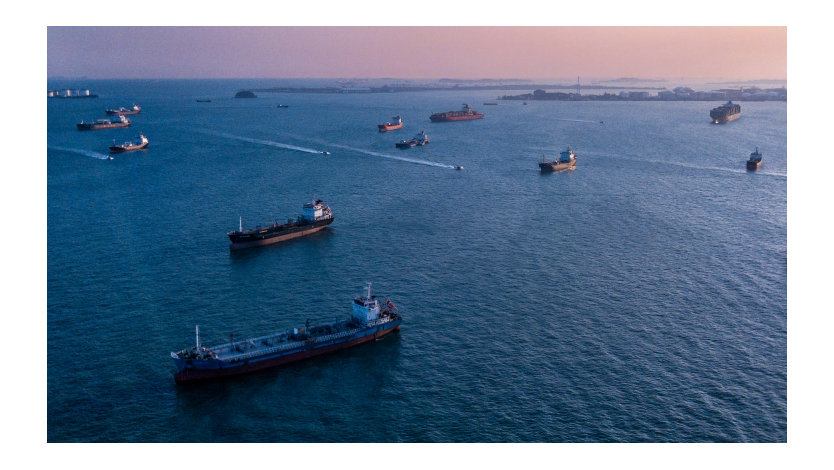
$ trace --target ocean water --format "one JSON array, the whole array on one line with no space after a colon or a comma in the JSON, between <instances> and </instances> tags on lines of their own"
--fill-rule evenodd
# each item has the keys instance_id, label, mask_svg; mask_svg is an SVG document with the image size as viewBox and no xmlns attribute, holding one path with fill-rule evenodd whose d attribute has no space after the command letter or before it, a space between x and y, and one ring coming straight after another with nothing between
<instances>
[{"instance_id":1,"label":"ocean water","mask_svg":"<svg viewBox=\"0 0 834 470\"><path fill-rule=\"evenodd\" d=\"M51 87L91 88L98 100L48 100L48 203L47 440L56 442L785 442L787 437L786 384L787 178L786 103L743 102L741 119L727 125L710 125L708 111L719 103L498 102L499 106L482 106L504 91L325 95L260 93L256 100L231 99L238 88L274 86L272 81L156 81L50 83ZM371 344L233 380L194 386L175 386L170 352L190 346L198 323L204 345L286 329L306 322L344 317L366 281L396 302L405 319L401 332ZM296 216L304 203L319 197L332 207L336 220L326 232L278 245L230 254L227 230ZM103 116L104 107L142 105L129 129L78 132L74 123ZM542 175L536 166L543 153L552 159L569 144L580 158L574 171ZM487 114L485 120L430 124L430 113L460 108L461 102ZM107 145L134 138L141 131L150 138L149 149L107 158ZM425 129L432 144L401 151L393 143ZM404 130L381 134L375 127L397 113L404 118ZM765 157L761 170L747 173L744 161L757 145Z\"/></svg>"}]
</instances>

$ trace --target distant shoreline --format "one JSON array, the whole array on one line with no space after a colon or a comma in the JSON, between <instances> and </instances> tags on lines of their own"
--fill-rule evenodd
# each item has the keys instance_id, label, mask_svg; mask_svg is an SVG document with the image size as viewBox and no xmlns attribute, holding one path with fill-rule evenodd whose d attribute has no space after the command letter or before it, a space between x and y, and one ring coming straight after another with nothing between
<instances>
[{"instance_id":1,"label":"distant shoreline","mask_svg":"<svg viewBox=\"0 0 834 470\"><path fill-rule=\"evenodd\" d=\"M474 85L452 86L390 86L386 85L379 87L285 87L251 88L252 92L273 93L386 93L409 92L438 91L520 90L531 89L575 89L577 85L551 84L509 84L505 85ZM665 90L665 87L612 86L602 85L582 85L581 89L609 90L613 89L620 90Z\"/></svg>"}]
</instances>

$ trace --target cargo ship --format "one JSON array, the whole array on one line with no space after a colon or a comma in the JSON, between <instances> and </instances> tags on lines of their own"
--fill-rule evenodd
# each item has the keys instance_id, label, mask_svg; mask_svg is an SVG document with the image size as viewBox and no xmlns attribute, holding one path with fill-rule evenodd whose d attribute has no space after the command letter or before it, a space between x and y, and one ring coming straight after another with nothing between
<instances>
[{"instance_id":1,"label":"cargo ship","mask_svg":"<svg viewBox=\"0 0 834 470\"><path fill-rule=\"evenodd\" d=\"M385 132L394 130L402 128L403 126L402 120L400 116L393 116L393 117L391 122L387 122L383 124L378 124L379 132Z\"/></svg>"},{"instance_id":2,"label":"cargo ship","mask_svg":"<svg viewBox=\"0 0 834 470\"><path fill-rule=\"evenodd\" d=\"M89 89L79 90L66 89L64 90L48 90L47 96L50 98L70 99L79 98L98 98L98 94L91 94Z\"/></svg>"},{"instance_id":3,"label":"cargo ship","mask_svg":"<svg viewBox=\"0 0 834 470\"><path fill-rule=\"evenodd\" d=\"M207 347L200 345L199 326L195 327L196 343L193 347L170 353L177 370L174 376L175 382L179 384L224 378L254 372L329 353L374 340L399 330L402 320L397 308L388 298L371 295L372 283L368 283L366 292L352 300L352 313L349 319L312 326L308 320L304 328L294 328L264 336L231 342L217 346Z\"/></svg>"},{"instance_id":4,"label":"cargo ship","mask_svg":"<svg viewBox=\"0 0 834 470\"><path fill-rule=\"evenodd\" d=\"M422 131L413 138L409 140L404 139L394 145L397 147L403 149L412 148L416 146L423 146L431 142L430 141L424 131Z\"/></svg>"},{"instance_id":5,"label":"cargo ship","mask_svg":"<svg viewBox=\"0 0 834 470\"><path fill-rule=\"evenodd\" d=\"M291 219L281 225L277 221L268 227L259 227L251 230L243 231L241 218L239 231L228 232L228 236L231 241L230 250L235 250L271 244L308 235L324 229L333 222L334 218L329 207L324 205L320 199L312 203L308 203L303 206L302 215L295 220Z\"/></svg>"},{"instance_id":6,"label":"cargo ship","mask_svg":"<svg viewBox=\"0 0 834 470\"><path fill-rule=\"evenodd\" d=\"M732 101L728 101L727 103L715 108L710 111L710 116L714 124L723 124L737 119L740 117L741 107L740 105L732 103Z\"/></svg>"},{"instance_id":7,"label":"cargo ship","mask_svg":"<svg viewBox=\"0 0 834 470\"><path fill-rule=\"evenodd\" d=\"M77 130L97 130L102 129L123 128L131 126L131 121L127 118L120 115L117 120L107 119L101 119L91 122L82 122L77 124Z\"/></svg>"},{"instance_id":8,"label":"cargo ship","mask_svg":"<svg viewBox=\"0 0 834 470\"><path fill-rule=\"evenodd\" d=\"M749 158L745 165L748 170L755 170L759 169L762 163L762 154L759 152L757 146L755 151L751 153Z\"/></svg>"},{"instance_id":9,"label":"cargo ship","mask_svg":"<svg viewBox=\"0 0 834 470\"><path fill-rule=\"evenodd\" d=\"M566 150L561 152L559 159L552 161L546 161L543 154L542 161L538 164L542 173L559 171L567 169L574 168L577 160L577 158L573 151L568 147Z\"/></svg>"},{"instance_id":10,"label":"cargo ship","mask_svg":"<svg viewBox=\"0 0 834 470\"><path fill-rule=\"evenodd\" d=\"M130 108L120 107L117 109L106 109L105 111L106 115L111 116L128 115L132 115L139 114L142 108L135 104Z\"/></svg>"},{"instance_id":11,"label":"cargo ship","mask_svg":"<svg viewBox=\"0 0 834 470\"><path fill-rule=\"evenodd\" d=\"M109 149L110 153L120 153L137 150L143 149L147 147L149 143L148 139L142 134L140 134L135 141L128 141L121 144L110 146Z\"/></svg>"},{"instance_id":12,"label":"cargo ship","mask_svg":"<svg viewBox=\"0 0 834 470\"><path fill-rule=\"evenodd\" d=\"M484 114L476 111L471 108L467 104L463 104L462 110L458 111L452 111L441 113L435 113L430 116L431 122L442 122L466 120L480 119L484 117Z\"/></svg>"}]
</instances>

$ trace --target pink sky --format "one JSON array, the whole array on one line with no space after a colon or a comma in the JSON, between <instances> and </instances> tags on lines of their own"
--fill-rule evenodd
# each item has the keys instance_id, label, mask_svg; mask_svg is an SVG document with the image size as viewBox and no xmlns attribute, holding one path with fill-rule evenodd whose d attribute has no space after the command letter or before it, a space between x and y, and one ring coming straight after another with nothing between
<instances>
[{"instance_id":1,"label":"pink sky","mask_svg":"<svg viewBox=\"0 0 834 470\"><path fill-rule=\"evenodd\" d=\"M381 77L404 78L532 78L593 77L787 79L787 27L49 27L47 32L48 76L107 78L366 78Z\"/></svg>"}]
</instances>

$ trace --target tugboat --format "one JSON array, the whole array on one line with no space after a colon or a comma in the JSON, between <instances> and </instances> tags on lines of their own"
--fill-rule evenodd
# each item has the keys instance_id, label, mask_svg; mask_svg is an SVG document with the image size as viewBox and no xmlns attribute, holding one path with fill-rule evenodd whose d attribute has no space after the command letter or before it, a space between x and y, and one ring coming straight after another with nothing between
<instances>
[{"instance_id":1,"label":"tugboat","mask_svg":"<svg viewBox=\"0 0 834 470\"><path fill-rule=\"evenodd\" d=\"M114 121L110 119L99 119L93 122L85 122L83 121L77 124L77 130L94 130L129 127L131 124L130 120L122 115L118 115L119 119Z\"/></svg>"},{"instance_id":2,"label":"tugboat","mask_svg":"<svg viewBox=\"0 0 834 470\"><path fill-rule=\"evenodd\" d=\"M324 229L333 222L334 218L329 207L324 205L320 199L312 203L308 203L303 206L302 215L295 220L289 219L285 224L280 224L276 221L272 225L265 227L257 227L251 230L243 231L241 218L239 231L232 231L227 234L231 241L230 250L235 250L271 244L308 235Z\"/></svg>"},{"instance_id":3,"label":"tugboat","mask_svg":"<svg viewBox=\"0 0 834 470\"><path fill-rule=\"evenodd\" d=\"M758 147L756 147L755 151L751 153L746 165L747 170L755 170L759 169L762 163L762 154L758 151Z\"/></svg>"},{"instance_id":4,"label":"tugboat","mask_svg":"<svg viewBox=\"0 0 834 470\"><path fill-rule=\"evenodd\" d=\"M462 110L458 111L452 111L441 113L435 113L430 116L431 122L444 122L466 120L482 119L485 115L476 111L471 108L467 104L463 104Z\"/></svg>"},{"instance_id":5,"label":"tugboat","mask_svg":"<svg viewBox=\"0 0 834 470\"><path fill-rule=\"evenodd\" d=\"M558 160L550 161L546 161L543 154L542 160L539 164L542 173L559 171L567 169L574 168L576 163L577 158L573 151L568 147L566 150L561 152Z\"/></svg>"},{"instance_id":6,"label":"tugboat","mask_svg":"<svg viewBox=\"0 0 834 470\"><path fill-rule=\"evenodd\" d=\"M142 134L140 134L135 141L127 141L122 144L118 145L114 145L109 147L110 153L120 153L137 150L143 149L147 147L149 143L148 139Z\"/></svg>"},{"instance_id":7,"label":"tugboat","mask_svg":"<svg viewBox=\"0 0 834 470\"><path fill-rule=\"evenodd\" d=\"M722 124L730 122L739 118L741 110L741 106L737 104L732 103L732 101L728 101L728 103L712 109L710 112L710 116L712 119L713 124Z\"/></svg>"},{"instance_id":8,"label":"tugboat","mask_svg":"<svg viewBox=\"0 0 834 470\"><path fill-rule=\"evenodd\" d=\"M396 147L402 149L412 148L416 146L423 146L430 143L428 138L424 131L422 131L413 138L409 140L401 140L401 142L395 144Z\"/></svg>"},{"instance_id":9,"label":"tugboat","mask_svg":"<svg viewBox=\"0 0 834 470\"><path fill-rule=\"evenodd\" d=\"M117 109L106 109L105 111L106 115L110 116L127 115L132 115L139 114L142 108L135 104L130 108L121 107Z\"/></svg>"},{"instance_id":10,"label":"tugboat","mask_svg":"<svg viewBox=\"0 0 834 470\"><path fill-rule=\"evenodd\" d=\"M394 130L402 128L403 124L402 120L400 116L393 116L392 122L387 122L383 124L378 124L379 132L385 132Z\"/></svg>"},{"instance_id":11,"label":"tugboat","mask_svg":"<svg viewBox=\"0 0 834 470\"><path fill-rule=\"evenodd\" d=\"M457 165L459 166L455 166L454 169L459 170L463 170L464 168L463 166Z\"/></svg>"},{"instance_id":12,"label":"tugboat","mask_svg":"<svg viewBox=\"0 0 834 470\"><path fill-rule=\"evenodd\" d=\"M271 368L343 349L377 339L393 332L399 331L402 320L397 308L390 299L371 295L372 283L368 282L366 292L352 300L352 313L349 319L311 326L309 319L303 328L297 327L260 337L230 342L219 346L205 347L200 344L199 325L195 327L196 343L193 347L169 353L178 371L174 375L175 382L180 384L234 376Z\"/></svg>"}]
</instances>

